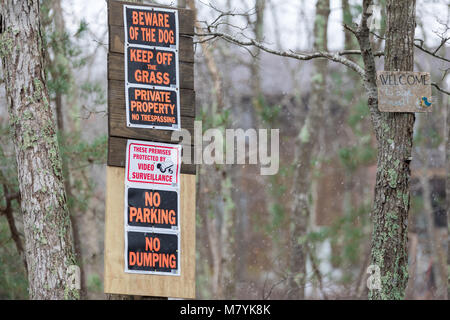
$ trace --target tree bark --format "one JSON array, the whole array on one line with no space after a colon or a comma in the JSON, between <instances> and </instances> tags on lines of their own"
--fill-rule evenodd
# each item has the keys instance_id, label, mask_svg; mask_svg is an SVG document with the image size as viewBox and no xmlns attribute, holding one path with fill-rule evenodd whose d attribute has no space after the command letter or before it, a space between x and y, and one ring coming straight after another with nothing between
<instances>
[{"instance_id":1,"label":"tree bark","mask_svg":"<svg viewBox=\"0 0 450 320\"><path fill-rule=\"evenodd\" d=\"M410 171L411 153L413 141L413 130L415 119L414 113L380 113L377 121L374 125L378 144L377 168L374 205L372 213L373 226L371 262L380 268L381 280L381 290L370 290L369 299L404 299L408 277L408 213L410 205ZM387 24L385 50L385 71L412 71L414 64L415 1L411 0L398 1L387 0Z\"/></svg>"},{"instance_id":2,"label":"tree bark","mask_svg":"<svg viewBox=\"0 0 450 320\"><path fill-rule=\"evenodd\" d=\"M309 195L311 184L311 162L315 154L318 134L318 129L323 118L326 92L327 60L316 59L314 62L315 75L313 76L308 115L296 141L296 166L294 175L293 194L294 195L291 212L292 229L291 240L291 253L289 271L288 285L289 289L288 294L288 299L305 299L305 287L307 279L306 271L307 253L307 246L308 244L306 240L310 214ZM327 35L328 19L330 12L330 0L318 0L316 4L316 16L314 28L314 50L326 51L328 39Z\"/></svg>"},{"instance_id":3,"label":"tree bark","mask_svg":"<svg viewBox=\"0 0 450 320\"><path fill-rule=\"evenodd\" d=\"M447 98L446 107L446 130L447 134L446 149L446 165L447 169L446 186L446 202L447 218L448 226L450 226L450 102L450 98ZM450 240L450 236L447 245L447 270L448 274L447 281L447 298L450 298Z\"/></svg>"},{"instance_id":4,"label":"tree bark","mask_svg":"<svg viewBox=\"0 0 450 320\"><path fill-rule=\"evenodd\" d=\"M70 218L67 205L54 117L50 106L43 67L42 40L40 29L39 0L22 1L4 0L0 9L3 29L0 44L0 53L3 61L10 121L15 148L24 225L26 245L25 249L28 267L29 289L30 299L73 299L79 297L79 291L71 286L70 275L67 271L68 267L76 264L75 259Z\"/></svg>"},{"instance_id":5,"label":"tree bark","mask_svg":"<svg viewBox=\"0 0 450 320\"><path fill-rule=\"evenodd\" d=\"M448 97L444 94L442 97L443 104L445 105L446 125L446 130L444 134L446 137L446 174L447 172L446 181L446 202L447 222L447 226L450 226L450 97ZM447 299L450 299L450 234L450 230L447 229L447 234L448 238L447 243L447 280L446 282L447 286ZM450 21L450 6L447 6L447 25ZM445 45L443 51L443 56L445 56L447 52L447 48Z\"/></svg>"},{"instance_id":6,"label":"tree bark","mask_svg":"<svg viewBox=\"0 0 450 320\"><path fill-rule=\"evenodd\" d=\"M261 86L260 61L260 55L261 51L259 48L255 48L253 55L258 58L252 60L250 64L250 71L252 75L252 79L251 83L254 102L254 104L257 109L256 111L261 112L261 107L258 101L260 97L262 90ZM265 11L266 5L266 0L255 0L255 20L252 26L256 41L262 41L264 34Z\"/></svg>"}]
</instances>

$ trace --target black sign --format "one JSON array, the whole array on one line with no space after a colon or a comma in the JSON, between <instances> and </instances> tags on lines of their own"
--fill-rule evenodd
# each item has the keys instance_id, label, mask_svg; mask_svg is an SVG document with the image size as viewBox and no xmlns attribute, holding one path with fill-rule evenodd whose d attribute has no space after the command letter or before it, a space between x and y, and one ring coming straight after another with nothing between
<instances>
[{"instance_id":1,"label":"black sign","mask_svg":"<svg viewBox=\"0 0 450 320\"><path fill-rule=\"evenodd\" d=\"M150 8L148 9L126 6L125 16L126 28L126 32L128 43L133 44L149 46L169 47L174 48L177 44L177 22L176 11L174 10L159 8Z\"/></svg>"},{"instance_id":2,"label":"black sign","mask_svg":"<svg viewBox=\"0 0 450 320\"><path fill-rule=\"evenodd\" d=\"M127 220L129 226L142 227L169 228L178 227L178 194L176 191L156 190L129 188L128 191L128 215Z\"/></svg>"},{"instance_id":3,"label":"black sign","mask_svg":"<svg viewBox=\"0 0 450 320\"><path fill-rule=\"evenodd\" d=\"M129 123L136 125L140 125L147 126L151 125L156 126L174 128L179 128L179 117L177 105L178 99L177 91L171 90L148 89L140 87L128 87L128 106L129 104L128 115Z\"/></svg>"},{"instance_id":4,"label":"black sign","mask_svg":"<svg viewBox=\"0 0 450 320\"><path fill-rule=\"evenodd\" d=\"M132 271L142 271L153 272L174 273L178 274L179 262L178 235L174 234L169 234L144 232L127 231L127 270Z\"/></svg>"},{"instance_id":5,"label":"black sign","mask_svg":"<svg viewBox=\"0 0 450 320\"><path fill-rule=\"evenodd\" d=\"M134 47L127 47L127 67L128 71L127 78L129 83L155 86L170 87L176 87L177 83L176 52L168 50L149 49Z\"/></svg>"}]
</instances>

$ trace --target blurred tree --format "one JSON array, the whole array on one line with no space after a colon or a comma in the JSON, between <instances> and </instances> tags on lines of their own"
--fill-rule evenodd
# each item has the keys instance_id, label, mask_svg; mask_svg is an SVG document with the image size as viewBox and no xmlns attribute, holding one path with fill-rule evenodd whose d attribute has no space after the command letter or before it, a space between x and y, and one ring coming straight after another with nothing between
<instances>
[{"instance_id":1,"label":"blurred tree","mask_svg":"<svg viewBox=\"0 0 450 320\"><path fill-rule=\"evenodd\" d=\"M215 164L213 168L199 165L199 171L198 193L200 198L198 203L199 213L207 230L207 237L209 252L212 262L211 292L212 296L218 299L233 298L235 293L236 271L236 250L235 246L236 218L233 200L231 196L231 190L232 184L228 166ZM202 54L208 73L212 80L213 86L211 92L213 103L202 109L203 123L203 130L214 128L223 131L230 126L229 116L229 110L225 104L223 90L223 80L215 57L212 49L204 39L200 37L199 41L202 50ZM194 17L198 16L195 1L188 0L189 9L194 10ZM195 18L195 31L201 31L201 23ZM227 147L223 145L223 150Z\"/></svg>"},{"instance_id":2,"label":"blurred tree","mask_svg":"<svg viewBox=\"0 0 450 320\"><path fill-rule=\"evenodd\" d=\"M314 74L311 78L311 95L307 117L299 133L295 143L295 169L292 194L293 198L292 202L291 217L291 239L289 273L289 288L288 297L291 299L304 299L307 272L306 268L308 247L307 236L310 214L309 194L311 185L311 176L312 162L317 151L319 129L324 118L324 112L326 101L326 91L327 65L326 60L314 60ZM328 40L327 33L330 10L330 4L329 0L318 0L316 4L316 14L314 26L314 49L318 51L326 51Z\"/></svg>"}]
</instances>

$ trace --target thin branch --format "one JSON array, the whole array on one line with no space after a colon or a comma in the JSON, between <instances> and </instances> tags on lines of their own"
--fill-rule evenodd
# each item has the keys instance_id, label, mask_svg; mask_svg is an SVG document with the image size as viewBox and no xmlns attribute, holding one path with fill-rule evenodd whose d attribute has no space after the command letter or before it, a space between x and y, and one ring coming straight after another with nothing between
<instances>
[{"instance_id":1,"label":"thin branch","mask_svg":"<svg viewBox=\"0 0 450 320\"><path fill-rule=\"evenodd\" d=\"M414 41L418 42L421 44L415 43L414 42L414 46L424 52L438 59L448 62L450 62L450 60L442 56L437 55L437 53L442 47L442 46L450 40L450 37L445 38L441 37L441 42L437 48L432 51L424 47L424 41L421 39L414 39ZM374 35L376 37L381 40L385 40L385 38L379 35L374 32L370 31L370 34ZM353 29L349 29L349 27L344 25L347 29L351 31Z\"/></svg>"},{"instance_id":2,"label":"thin branch","mask_svg":"<svg viewBox=\"0 0 450 320\"><path fill-rule=\"evenodd\" d=\"M345 50L337 52L340 55L361 55L361 51L359 50ZM384 52L383 51L379 51L372 54L376 57L379 57L384 56Z\"/></svg>"},{"instance_id":3,"label":"thin branch","mask_svg":"<svg viewBox=\"0 0 450 320\"><path fill-rule=\"evenodd\" d=\"M438 49L433 52L423 47L423 42L423 41L419 39L415 39L415 41L418 41L422 43L421 45L419 45L415 43L415 47L428 54L438 59L448 62L450 62L450 59L448 59L442 56L437 55L436 53L439 49L440 47L436 48ZM446 39L445 43L448 39ZM443 44L439 45L442 46Z\"/></svg>"},{"instance_id":4,"label":"thin branch","mask_svg":"<svg viewBox=\"0 0 450 320\"><path fill-rule=\"evenodd\" d=\"M357 30L353 29L353 28L346 24L343 24L344 29L348 30L350 32L356 36L357 34Z\"/></svg>"},{"instance_id":5,"label":"thin branch","mask_svg":"<svg viewBox=\"0 0 450 320\"><path fill-rule=\"evenodd\" d=\"M273 284L270 288L267 294L265 294L266 288L265 290L267 279L264 283L263 290L262 296L263 295L262 299L264 300L268 300L270 297L273 291L277 286L281 284L287 280L287 277L284 278L283 278L279 281Z\"/></svg>"},{"instance_id":6,"label":"thin branch","mask_svg":"<svg viewBox=\"0 0 450 320\"><path fill-rule=\"evenodd\" d=\"M377 139L379 133L380 119L381 115L378 109L378 92L376 80L376 66L372 49L372 45L370 39L370 29L368 25L368 20L372 14L369 9L373 4L373 0L363 0L363 10L360 23L356 32L356 37L358 41L364 63L365 74L364 75L364 85L368 99L368 104Z\"/></svg>"},{"instance_id":7,"label":"thin branch","mask_svg":"<svg viewBox=\"0 0 450 320\"><path fill-rule=\"evenodd\" d=\"M20 236L19 232L16 226L14 217L13 213L12 202L13 200L20 201L20 193L9 194L8 190L8 186L3 182L3 188L6 204L6 208L0 210L6 217L11 235L16 247L19 254L22 258L26 272L28 272L28 268L23 245ZM4 177L2 172L0 172L1 177L4 182Z\"/></svg>"},{"instance_id":8,"label":"thin branch","mask_svg":"<svg viewBox=\"0 0 450 320\"><path fill-rule=\"evenodd\" d=\"M450 96L450 91L447 91L439 87L440 86L436 83L431 83L432 87L433 86L439 91L445 94Z\"/></svg>"},{"instance_id":9,"label":"thin branch","mask_svg":"<svg viewBox=\"0 0 450 320\"><path fill-rule=\"evenodd\" d=\"M328 297L323 287L323 282L322 278L323 278L319 268L319 266L315 256L311 249L307 244L306 247L308 254L311 259L310 259L313 270L314 275L316 278L319 284L319 288L325 300L328 300Z\"/></svg>"},{"instance_id":10,"label":"thin branch","mask_svg":"<svg viewBox=\"0 0 450 320\"><path fill-rule=\"evenodd\" d=\"M450 41L450 37L446 37L448 38L442 38L441 41L440 45L433 51L433 54L436 54L443 46L449 39Z\"/></svg>"},{"instance_id":11,"label":"thin branch","mask_svg":"<svg viewBox=\"0 0 450 320\"><path fill-rule=\"evenodd\" d=\"M238 45L242 47L256 47L265 52L279 56L291 58L304 61L313 59L318 58L324 58L344 65L350 68L356 72L362 77L364 77L364 70L356 63L343 57L343 52L339 53L339 52L334 53L321 51L310 53L300 53L292 51L286 51L278 50L270 48L263 44L253 39L250 39L246 41L237 38L228 34L220 32L208 32L206 33L195 33L196 36L203 37L217 37L222 39L230 43Z\"/></svg>"}]
</instances>

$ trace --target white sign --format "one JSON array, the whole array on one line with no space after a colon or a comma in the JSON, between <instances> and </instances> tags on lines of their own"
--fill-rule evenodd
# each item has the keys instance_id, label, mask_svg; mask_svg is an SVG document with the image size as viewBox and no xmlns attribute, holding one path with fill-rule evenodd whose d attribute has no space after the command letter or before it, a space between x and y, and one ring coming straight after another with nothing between
<instances>
[{"instance_id":1,"label":"white sign","mask_svg":"<svg viewBox=\"0 0 450 320\"><path fill-rule=\"evenodd\" d=\"M127 148L126 163L126 182L131 184L136 183L162 185L174 187L179 187L181 160L181 145L175 145L151 142L132 140L128 140Z\"/></svg>"}]
</instances>

